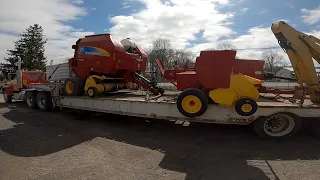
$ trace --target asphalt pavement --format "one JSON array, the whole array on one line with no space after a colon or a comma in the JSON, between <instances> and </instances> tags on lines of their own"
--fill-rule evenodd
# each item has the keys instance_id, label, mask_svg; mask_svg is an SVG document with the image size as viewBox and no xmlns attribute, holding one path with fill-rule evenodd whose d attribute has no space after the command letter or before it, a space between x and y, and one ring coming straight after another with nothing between
<instances>
[{"instance_id":1,"label":"asphalt pavement","mask_svg":"<svg viewBox=\"0 0 320 180\"><path fill-rule=\"evenodd\" d=\"M261 180L265 179L316 180L320 179L320 140L301 132L297 136L285 141L277 141L261 140L251 131L249 127L192 123L187 127L178 125L173 122L104 114L75 115L66 110L47 113L29 109L22 103L5 104L0 102L0 180L34 179L39 180L65 179L70 180L109 180L196 180L200 179L217 180L226 180L231 179L242 180L256 179Z\"/></svg>"}]
</instances>

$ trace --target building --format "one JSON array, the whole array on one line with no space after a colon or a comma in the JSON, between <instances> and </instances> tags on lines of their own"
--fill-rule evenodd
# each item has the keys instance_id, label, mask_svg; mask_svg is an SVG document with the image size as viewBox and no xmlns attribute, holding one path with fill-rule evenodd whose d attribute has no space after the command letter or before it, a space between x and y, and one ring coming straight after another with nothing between
<instances>
[{"instance_id":1,"label":"building","mask_svg":"<svg viewBox=\"0 0 320 180\"><path fill-rule=\"evenodd\" d=\"M279 77L289 78L294 79L296 78L294 71L292 67L285 67L281 68L281 69L277 71L275 75ZM316 68L316 73L317 71L318 76L320 76L320 68ZM289 80L284 80L282 79L279 81L283 82L287 82Z\"/></svg>"}]
</instances>

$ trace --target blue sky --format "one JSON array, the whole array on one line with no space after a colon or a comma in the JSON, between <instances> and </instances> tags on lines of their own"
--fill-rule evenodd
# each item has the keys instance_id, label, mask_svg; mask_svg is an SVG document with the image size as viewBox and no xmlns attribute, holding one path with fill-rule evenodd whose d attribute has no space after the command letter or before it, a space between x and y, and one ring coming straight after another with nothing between
<instances>
[{"instance_id":1,"label":"blue sky","mask_svg":"<svg viewBox=\"0 0 320 180\"><path fill-rule=\"evenodd\" d=\"M275 0L246 0L234 6L221 7L221 12L235 12L240 14L234 17L234 25L231 26L241 35L246 33L249 28L257 26L270 26L274 22L280 19L290 20L290 24L296 24L298 29L306 31L315 29L314 26L305 25L302 21L300 10L304 8L307 9L313 9L320 6L320 3L315 0ZM139 2L135 2L116 0L84 0L80 6L86 8L94 8L95 10L91 11L89 15L83 17L79 20L68 23L70 25L76 28L82 28L87 31L92 31L96 33L104 33L106 28L107 30L113 26L107 18L110 17L120 15L130 15L136 10L145 8L143 4ZM241 13L241 9L248 8L245 13ZM239 0L232 0L229 2L234 3L239 2ZM124 2L128 2L128 4L124 6ZM129 6L131 7L125 8L122 7L131 5Z\"/></svg>"},{"instance_id":2,"label":"blue sky","mask_svg":"<svg viewBox=\"0 0 320 180\"><path fill-rule=\"evenodd\" d=\"M279 20L284 20L299 30L320 37L320 2L315 0L267 0L193 0L45 0L34 0L27 2L16 0L7 1L1 0L5 6L0 7L0 40L5 43L0 44L0 60L4 58L6 49L14 47L12 41L17 40L21 32L33 23L38 23L44 28L44 32L48 40L46 47L46 55L49 59L53 59L57 62L63 61L72 55L71 45L79 38L89 34L109 32L121 39L129 37L145 48L150 48L153 40L160 37L170 39L174 48L187 49L195 53L208 48L213 48L220 43L231 43L239 49L238 56L244 58L259 59L263 51L270 48L278 51L281 55L286 56L279 47L270 29L271 24Z\"/></svg>"}]
</instances>

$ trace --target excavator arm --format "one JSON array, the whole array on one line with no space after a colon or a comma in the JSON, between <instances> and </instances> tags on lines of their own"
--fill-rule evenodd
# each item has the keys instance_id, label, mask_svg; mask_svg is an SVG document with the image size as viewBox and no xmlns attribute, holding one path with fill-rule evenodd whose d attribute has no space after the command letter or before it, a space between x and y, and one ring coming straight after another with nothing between
<instances>
[{"instance_id":1,"label":"excavator arm","mask_svg":"<svg viewBox=\"0 0 320 180\"><path fill-rule=\"evenodd\" d=\"M296 88L295 97L300 99L303 101L306 93L309 93L312 103L320 103L320 86L319 81L313 59L320 63L320 40L313 36L305 34L296 30L285 22L280 21L271 25L271 29L278 40L279 44L282 48L287 54L290 60L296 76L298 84L298 87Z\"/></svg>"}]
</instances>

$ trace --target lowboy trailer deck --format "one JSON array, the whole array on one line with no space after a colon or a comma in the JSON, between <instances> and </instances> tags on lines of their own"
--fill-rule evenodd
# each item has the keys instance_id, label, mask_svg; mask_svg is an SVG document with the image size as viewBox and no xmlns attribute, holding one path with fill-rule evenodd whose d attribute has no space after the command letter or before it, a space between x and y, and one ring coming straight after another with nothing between
<instances>
[{"instance_id":1,"label":"lowboy trailer deck","mask_svg":"<svg viewBox=\"0 0 320 180\"><path fill-rule=\"evenodd\" d=\"M223 107L215 104L210 104L206 113L199 117L191 118L185 117L177 110L176 99L180 92L174 91L167 91L162 97L148 97L146 91L136 90L123 90L111 93L105 96L91 98L87 96L61 96L62 83L53 82L46 84L32 84L30 88L25 90L25 100L30 108L37 108L43 111L49 111L55 107L89 111L115 114L148 118L153 118L186 122L197 122L222 124L253 125L254 130L259 137L269 139L276 139L288 137L294 135L302 126L306 118L315 118L320 117L320 106L312 103L306 100L303 106L290 102L287 97L281 100L276 100L274 95L268 94L262 94L258 102L259 107L257 112L251 116L241 116L232 108ZM317 135L320 121L314 120L307 122L312 122L311 130Z\"/></svg>"}]
</instances>

